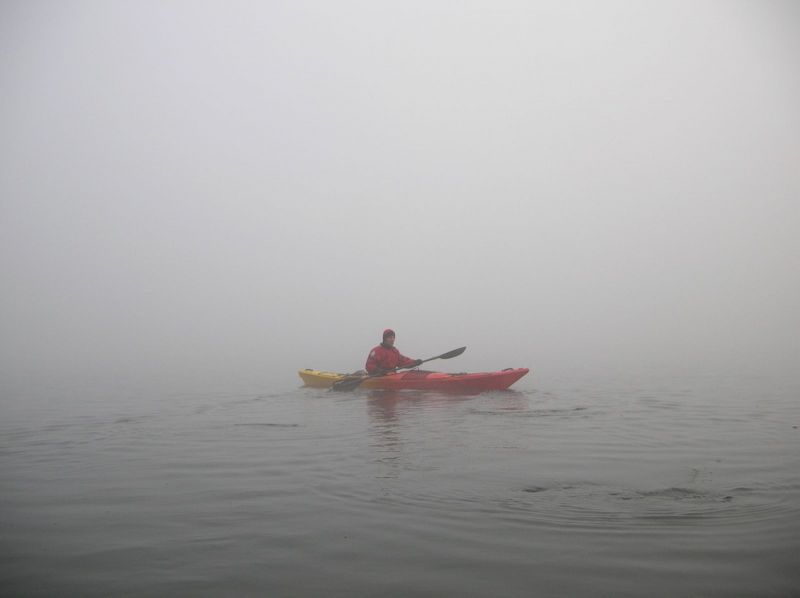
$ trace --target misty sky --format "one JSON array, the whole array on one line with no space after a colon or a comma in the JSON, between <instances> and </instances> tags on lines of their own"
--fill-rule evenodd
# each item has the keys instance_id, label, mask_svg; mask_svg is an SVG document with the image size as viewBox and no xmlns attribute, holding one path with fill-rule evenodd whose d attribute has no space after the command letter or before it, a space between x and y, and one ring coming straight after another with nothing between
<instances>
[{"instance_id":1,"label":"misty sky","mask_svg":"<svg viewBox=\"0 0 800 598\"><path fill-rule=\"evenodd\" d=\"M379 2L1 1L0 6L0 374L5 379L157 379L297 384L296 368L357 370L385 327L397 329L397 346L408 356L424 358L467 344L464 356L439 366L450 372L529 366L537 376L589 369L795 372L800 353L800 3L763 1L585 2Z\"/></svg>"}]
</instances>

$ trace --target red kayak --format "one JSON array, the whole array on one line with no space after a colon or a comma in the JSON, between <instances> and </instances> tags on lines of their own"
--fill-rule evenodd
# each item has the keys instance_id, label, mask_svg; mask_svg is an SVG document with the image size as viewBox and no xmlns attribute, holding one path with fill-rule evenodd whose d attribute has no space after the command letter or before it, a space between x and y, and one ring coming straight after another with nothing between
<instances>
[{"instance_id":1,"label":"red kayak","mask_svg":"<svg viewBox=\"0 0 800 598\"><path fill-rule=\"evenodd\" d=\"M529 372L527 368L511 368L499 371L476 373L447 373L415 370L395 372L381 376L369 377L359 384L359 388L390 390L426 390L468 392L477 392L506 389ZM306 386L321 388L329 388L336 382L349 378L345 374L307 369L298 371Z\"/></svg>"}]
</instances>

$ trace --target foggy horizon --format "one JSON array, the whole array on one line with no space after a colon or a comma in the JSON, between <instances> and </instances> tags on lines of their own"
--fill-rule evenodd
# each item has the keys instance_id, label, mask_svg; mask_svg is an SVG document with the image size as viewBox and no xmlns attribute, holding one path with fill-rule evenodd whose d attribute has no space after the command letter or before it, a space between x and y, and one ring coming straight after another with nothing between
<instances>
[{"instance_id":1,"label":"foggy horizon","mask_svg":"<svg viewBox=\"0 0 800 598\"><path fill-rule=\"evenodd\" d=\"M100 2L37 3L10 1L0 6L0 197L2 297L0 301L1 377L4 381L161 378L193 388L206 382L299 386L298 368L356 371L387 326L397 331L397 346L405 355L424 359L465 344L469 349L456 360L429 364L445 371L479 371L528 366L534 378L584 372L738 371L794 377L800 326L800 7L790 2L607 3L441 2L148 3Z\"/></svg>"}]
</instances>

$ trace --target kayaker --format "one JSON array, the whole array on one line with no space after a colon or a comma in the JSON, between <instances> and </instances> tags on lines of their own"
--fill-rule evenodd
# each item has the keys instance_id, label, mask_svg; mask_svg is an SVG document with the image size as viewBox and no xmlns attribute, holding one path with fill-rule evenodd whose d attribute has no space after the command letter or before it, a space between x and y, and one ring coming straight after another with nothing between
<instances>
[{"instance_id":1,"label":"kayaker","mask_svg":"<svg viewBox=\"0 0 800 598\"><path fill-rule=\"evenodd\" d=\"M412 359L402 355L394 345L396 336L394 330L388 329L383 331L382 343L371 350L367 359L365 367L368 374L375 374L392 370L398 367L413 367L421 364L423 360L417 359Z\"/></svg>"}]
</instances>

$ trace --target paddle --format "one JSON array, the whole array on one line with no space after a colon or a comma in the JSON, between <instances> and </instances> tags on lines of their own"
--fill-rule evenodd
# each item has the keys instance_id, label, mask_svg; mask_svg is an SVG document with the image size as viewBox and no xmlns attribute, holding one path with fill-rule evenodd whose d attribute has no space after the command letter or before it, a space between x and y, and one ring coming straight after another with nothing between
<instances>
[{"instance_id":1,"label":"paddle","mask_svg":"<svg viewBox=\"0 0 800 598\"><path fill-rule=\"evenodd\" d=\"M381 376L391 372L410 367L415 367L429 361L440 359L449 359L460 355L466 350L466 346L450 351L440 355L423 360L413 366L399 366L388 371L360 376L347 377L333 383L330 390L341 391L351 391L356 389L361 383L370 378Z\"/></svg>"}]
</instances>

